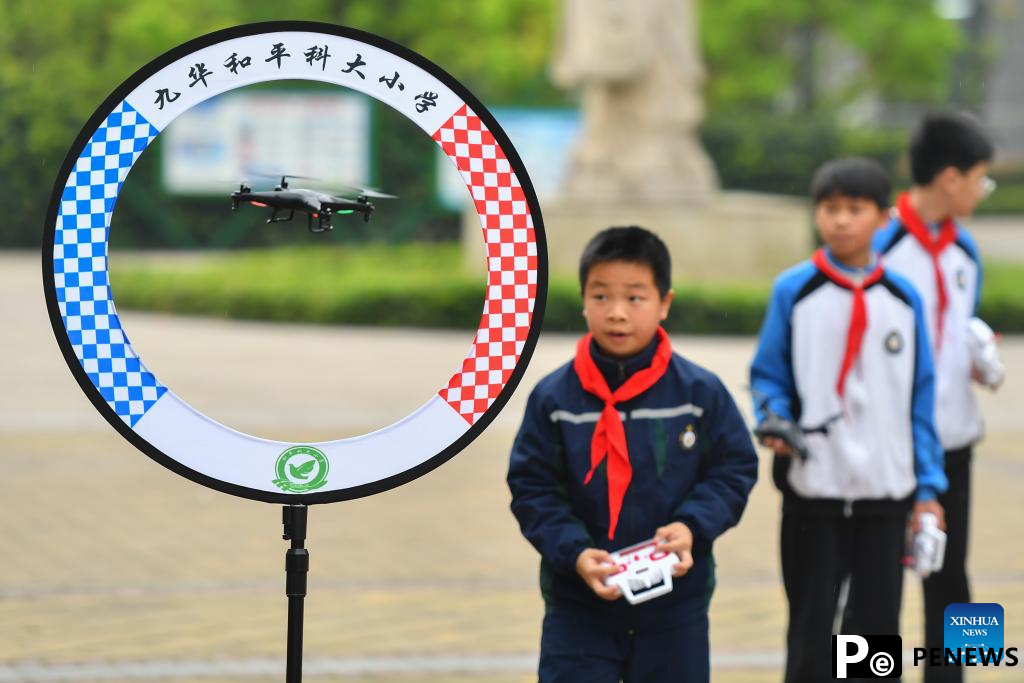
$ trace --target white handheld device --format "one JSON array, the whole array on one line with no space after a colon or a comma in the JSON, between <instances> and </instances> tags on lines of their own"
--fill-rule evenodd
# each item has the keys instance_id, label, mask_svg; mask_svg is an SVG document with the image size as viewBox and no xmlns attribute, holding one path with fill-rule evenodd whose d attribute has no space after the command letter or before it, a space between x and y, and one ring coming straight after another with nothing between
<instances>
[{"instance_id":1,"label":"white handheld device","mask_svg":"<svg viewBox=\"0 0 1024 683\"><path fill-rule=\"evenodd\" d=\"M638 604L671 592L672 588L672 566L680 561L678 555L657 550L658 542L652 539L611 553L612 561L619 569L605 580L605 585L617 585L630 604Z\"/></svg>"},{"instance_id":2,"label":"white handheld device","mask_svg":"<svg viewBox=\"0 0 1024 683\"><path fill-rule=\"evenodd\" d=\"M1005 367L1000 358L996 341L996 336L991 327L979 318L975 317L968 322L968 345L972 362L985 385L994 388L999 386L1005 377Z\"/></svg>"},{"instance_id":3,"label":"white handheld device","mask_svg":"<svg viewBox=\"0 0 1024 683\"><path fill-rule=\"evenodd\" d=\"M938 526L938 518L933 513L923 513L920 517L920 530L913 536L913 548L912 565L914 570L923 578L942 570L947 536Z\"/></svg>"}]
</instances>

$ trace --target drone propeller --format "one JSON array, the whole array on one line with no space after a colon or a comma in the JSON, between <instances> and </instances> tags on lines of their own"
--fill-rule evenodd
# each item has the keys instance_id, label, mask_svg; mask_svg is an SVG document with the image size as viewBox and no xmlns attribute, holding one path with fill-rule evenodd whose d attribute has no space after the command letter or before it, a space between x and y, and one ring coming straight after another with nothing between
<instances>
[{"instance_id":1,"label":"drone propeller","mask_svg":"<svg viewBox=\"0 0 1024 683\"><path fill-rule=\"evenodd\" d=\"M344 189L349 194L355 194L361 197L366 198L397 199L396 195L385 193L376 188L350 184L341 184L340 187Z\"/></svg>"},{"instance_id":2,"label":"drone propeller","mask_svg":"<svg viewBox=\"0 0 1024 683\"><path fill-rule=\"evenodd\" d=\"M273 179L281 178L282 179L320 180L321 178L311 176L295 174L279 171L271 171L256 169L247 169L244 171L246 175L264 178Z\"/></svg>"},{"instance_id":3,"label":"drone propeller","mask_svg":"<svg viewBox=\"0 0 1024 683\"><path fill-rule=\"evenodd\" d=\"M248 175L264 178L280 178L280 182L275 187L276 190L284 190L289 188L288 179L314 180L320 180L320 178L311 176L301 175L275 171L271 172L264 169L253 169L249 168L244 171Z\"/></svg>"},{"instance_id":4,"label":"drone propeller","mask_svg":"<svg viewBox=\"0 0 1024 683\"><path fill-rule=\"evenodd\" d=\"M249 176L237 176L234 178L215 178L204 182L213 191L219 192L222 188L225 192L232 193L250 193L254 191L262 191L271 189L266 182L262 182Z\"/></svg>"},{"instance_id":5,"label":"drone propeller","mask_svg":"<svg viewBox=\"0 0 1024 683\"><path fill-rule=\"evenodd\" d=\"M397 199L397 195L388 194L372 188L365 188L360 191L360 195L364 197L370 198L393 199Z\"/></svg>"}]
</instances>

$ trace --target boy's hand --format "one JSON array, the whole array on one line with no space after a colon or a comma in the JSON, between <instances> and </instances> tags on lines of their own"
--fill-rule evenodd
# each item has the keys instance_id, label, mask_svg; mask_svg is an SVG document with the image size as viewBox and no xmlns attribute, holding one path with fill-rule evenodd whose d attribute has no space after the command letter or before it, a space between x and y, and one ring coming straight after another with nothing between
<instances>
[{"instance_id":1,"label":"boy's hand","mask_svg":"<svg viewBox=\"0 0 1024 683\"><path fill-rule=\"evenodd\" d=\"M760 442L765 446L772 450L776 455L783 456L788 456L793 455L792 449L786 441L777 437L766 437Z\"/></svg>"},{"instance_id":2,"label":"boy's hand","mask_svg":"<svg viewBox=\"0 0 1024 683\"><path fill-rule=\"evenodd\" d=\"M655 533L655 540L659 542L657 549L664 552L675 552L681 560L673 565L673 577L679 577L685 575L693 565L692 551L693 539L692 532L684 523L676 521L657 529Z\"/></svg>"},{"instance_id":3,"label":"boy's hand","mask_svg":"<svg viewBox=\"0 0 1024 683\"><path fill-rule=\"evenodd\" d=\"M938 519L938 525L941 530L946 531L946 525L944 515L944 510L941 505L937 500L932 500L928 501L919 501L914 504L913 510L910 522L911 529L915 534L921 529L920 517L922 513L933 513Z\"/></svg>"},{"instance_id":4,"label":"boy's hand","mask_svg":"<svg viewBox=\"0 0 1024 683\"><path fill-rule=\"evenodd\" d=\"M607 577L615 573L617 569L616 565L612 563L610 554L604 550L593 548L589 548L582 551L576 560L576 570L583 580L599 598L611 601L621 597L620 589L616 586L606 586L603 581Z\"/></svg>"}]
</instances>

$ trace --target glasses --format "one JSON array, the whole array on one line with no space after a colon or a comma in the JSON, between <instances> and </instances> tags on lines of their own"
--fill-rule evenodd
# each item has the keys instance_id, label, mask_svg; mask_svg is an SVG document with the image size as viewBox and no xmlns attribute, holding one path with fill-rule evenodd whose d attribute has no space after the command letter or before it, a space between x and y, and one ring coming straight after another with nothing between
<instances>
[{"instance_id":1,"label":"glasses","mask_svg":"<svg viewBox=\"0 0 1024 683\"><path fill-rule=\"evenodd\" d=\"M997 182L990 177L986 176L979 179L979 185L982 195L982 199L986 198L992 194L997 188Z\"/></svg>"}]
</instances>

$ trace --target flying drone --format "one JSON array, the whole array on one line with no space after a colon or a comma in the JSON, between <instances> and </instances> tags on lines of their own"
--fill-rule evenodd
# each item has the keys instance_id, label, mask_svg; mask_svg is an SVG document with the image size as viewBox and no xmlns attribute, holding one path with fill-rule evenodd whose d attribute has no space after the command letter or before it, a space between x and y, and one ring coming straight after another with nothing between
<instances>
[{"instance_id":1,"label":"flying drone","mask_svg":"<svg viewBox=\"0 0 1024 683\"><path fill-rule=\"evenodd\" d=\"M375 206L369 199L385 198L390 199L397 197L369 188L352 188L351 196L340 196L314 190L297 188L290 189L287 180L298 176L283 175L279 184L271 191L254 191L244 183L240 184L239 190L232 193L231 198L233 211L237 210L242 201L258 207L271 208L271 213L266 223L288 222L292 220L296 211L306 213L309 232L320 233L332 230L332 216L339 214L350 214L356 212L363 214L364 222L368 222Z\"/></svg>"}]
</instances>

